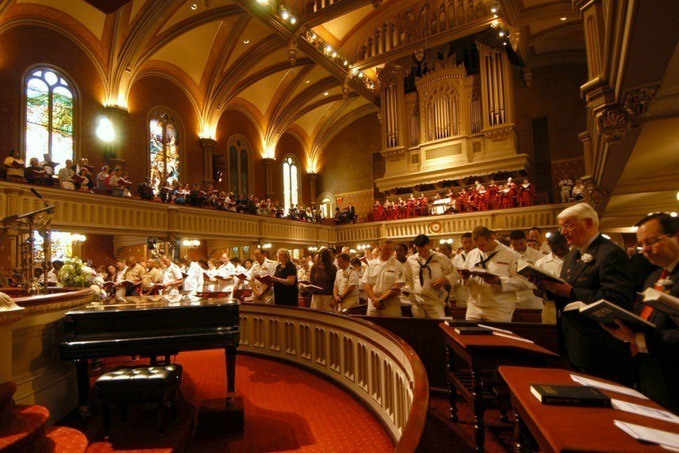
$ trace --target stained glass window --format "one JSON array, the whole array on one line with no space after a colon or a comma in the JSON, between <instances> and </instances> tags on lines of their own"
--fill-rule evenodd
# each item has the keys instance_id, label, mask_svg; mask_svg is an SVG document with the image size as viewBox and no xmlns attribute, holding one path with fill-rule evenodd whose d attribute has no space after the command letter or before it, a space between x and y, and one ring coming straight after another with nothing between
<instances>
[{"instance_id":1,"label":"stained glass window","mask_svg":"<svg viewBox=\"0 0 679 453\"><path fill-rule=\"evenodd\" d=\"M230 191L237 195L247 195L250 193L249 178L249 163L251 152L251 148L249 142L243 137L239 135L234 135L229 139L228 146L228 160L229 164L228 177L228 182L227 186Z\"/></svg>"},{"instance_id":2,"label":"stained glass window","mask_svg":"<svg viewBox=\"0 0 679 453\"><path fill-rule=\"evenodd\" d=\"M50 153L52 160L63 165L67 159L73 159L74 152L73 147L74 102L73 93L67 81L58 72L51 69L39 69L32 72L26 79L26 105L25 146L26 162L35 157L44 161L44 154Z\"/></svg>"},{"instance_id":3,"label":"stained glass window","mask_svg":"<svg viewBox=\"0 0 679 453\"><path fill-rule=\"evenodd\" d=\"M152 115L149 125L150 155L150 176L153 187L158 191L165 181L171 184L179 180L181 172L180 165L180 156L178 126L177 120L170 114L164 111L156 111Z\"/></svg>"},{"instance_id":4,"label":"stained glass window","mask_svg":"<svg viewBox=\"0 0 679 453\"><path fill-rule=\"evenodd\" d=\"M299 186L298 166L295 160L292 156L287 156L283 162L284 207L286 216L288 214L291 207L298 204Z\"/></svg>"}]
</instances>

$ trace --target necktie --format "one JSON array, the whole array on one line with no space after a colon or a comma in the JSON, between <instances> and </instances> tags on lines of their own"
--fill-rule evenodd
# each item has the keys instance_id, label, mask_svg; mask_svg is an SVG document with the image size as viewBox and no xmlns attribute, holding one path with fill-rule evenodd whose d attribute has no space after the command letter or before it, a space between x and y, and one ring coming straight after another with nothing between
<instances>
[{"instance_id":1,"label":"necktie","mask_svg":"<svg viewBox=\"0 0 679 453\"><path fill-rule=\"evenodd\" d=\"M484 269L486 269L486 264L500 251L496 251L487 257L488 258L483 259L477 263L476 263L474 267L481 267Z\"/></svg>"},{"instance_id":2,"label":"necktie","mask_svg":"<svg viewBox=\"0 0 679 453\"><path fill-rule=\"evenodd\" d=\"M570 261L566 274L566 279L568 280L575 267L577 263L580 259L581 258L581 254L579 250L576 250L572 260Z\"/></svg>"},{"instance_id":3,"label":"necktie","mask_svg":"<svg viewBox=\"0 0 679 453\"><path fill-rule=\"evenodd\" d=\"M658 281L654 284L654 289L658 291L664 292L666 289L664 285L659 282L669 277L670 271L664 268L659 277ZM640 316L644 319L647 320L650 318L654 311L654 309L652 306L646 305L642 311Z\"/></svg>"},{"instance_id":4,"label":"necktie","mask_svg":"<svg viewBox=\"0 0 679 453\"><path fill-rule=\"evenodd\" d=\"M431 280L432 273L431 275L431 269L429 265L434 256L433 254L428 257L428 259L424 262L426 263L421 263L418 258L418 260L417 261L420 267L419 272L419 277L420 285L423 286L424 284L424 270L425 268L429 270L429 275Z\"/></svg>"}]
</instances>

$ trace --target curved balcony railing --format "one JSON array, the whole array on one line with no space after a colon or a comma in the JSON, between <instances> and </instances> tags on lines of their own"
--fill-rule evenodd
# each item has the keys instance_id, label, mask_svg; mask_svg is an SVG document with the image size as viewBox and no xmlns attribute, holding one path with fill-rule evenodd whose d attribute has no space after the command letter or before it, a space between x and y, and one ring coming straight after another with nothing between
<instances>
[{"instance_id":1,"label":"curved balcony railing","mask_svg":"<svg viewBox=\"0 0 679 453\"><path fill-rule=\"evenodd\" d=\"M344 388L365 404L382 423L397 445L396 452L411 452L416 450L424 430L428 408L428 384L426 372L422 363L412 348L401 339L384 329L366 321L315 310L251 304L240 305L240 320L241 335L239 351L282 360L317 372Z\"/></svg>"}]
</instances>

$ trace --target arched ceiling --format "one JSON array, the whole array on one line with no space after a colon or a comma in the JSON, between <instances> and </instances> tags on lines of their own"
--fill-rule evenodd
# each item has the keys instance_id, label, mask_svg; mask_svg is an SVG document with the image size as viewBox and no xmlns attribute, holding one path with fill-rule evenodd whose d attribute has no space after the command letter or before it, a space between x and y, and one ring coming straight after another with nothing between
<instances>
[{"instance_id":1,"label":"arched ceiling","mask_svg":"<svg viewBox=\"0 0 679 453\"><path fill-rule=\"evenodd\" d=\"M214 136L219 116L229 108L248 109L250 117L261 119L262 150L272 150L281 134L291 130L304 143L311 162L316 160L323 147L338 131L333 125L344 125L367 114L376 113L379 103L376 68L387 62L398 60L420 48L442 44L488 29L493 20L491 8L499 6L499 21L515 35L512 42L527 66L584 58L584 38L580 19L573 15L570 0L284 0L280 2L263 0L0 0L0 29L15 21L38 20L80 35L80 43L98 43L90 54L104 74L107 91L103 104L126 107L130 87L140 76L166 74L190 96L201 124L197 125L203 137ZM296 19L294 24L283 16L283 9Z\"/></svg>"}]
</instances>

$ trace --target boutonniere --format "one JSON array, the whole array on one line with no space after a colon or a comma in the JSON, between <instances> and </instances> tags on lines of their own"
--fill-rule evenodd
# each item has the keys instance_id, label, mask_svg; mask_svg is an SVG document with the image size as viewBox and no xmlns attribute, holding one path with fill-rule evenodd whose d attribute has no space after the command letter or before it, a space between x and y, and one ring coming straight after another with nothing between
<instances>
[{"instance_id":1,"label":"boutonniere","mask_svg":"<svg viewBox=\"0 0 679 453\"><path fill-rule=\"evenodd\" d=\"M659 279L656 283L656 285L660 285L666 288L672 285L673 281L668 278L663 278L665 279Z\"/></svg>"},{"instance_id":2,"label":"boutonniere","mask_svg":"<svg viewBox=\"0 0 679 453\"><path fill-rule=\"evenodd\" d=\"M588 263L594 260L594 258L591 254L587 253L585 253L580 258L583 263Z\"/></svg>"}]
</instances>

